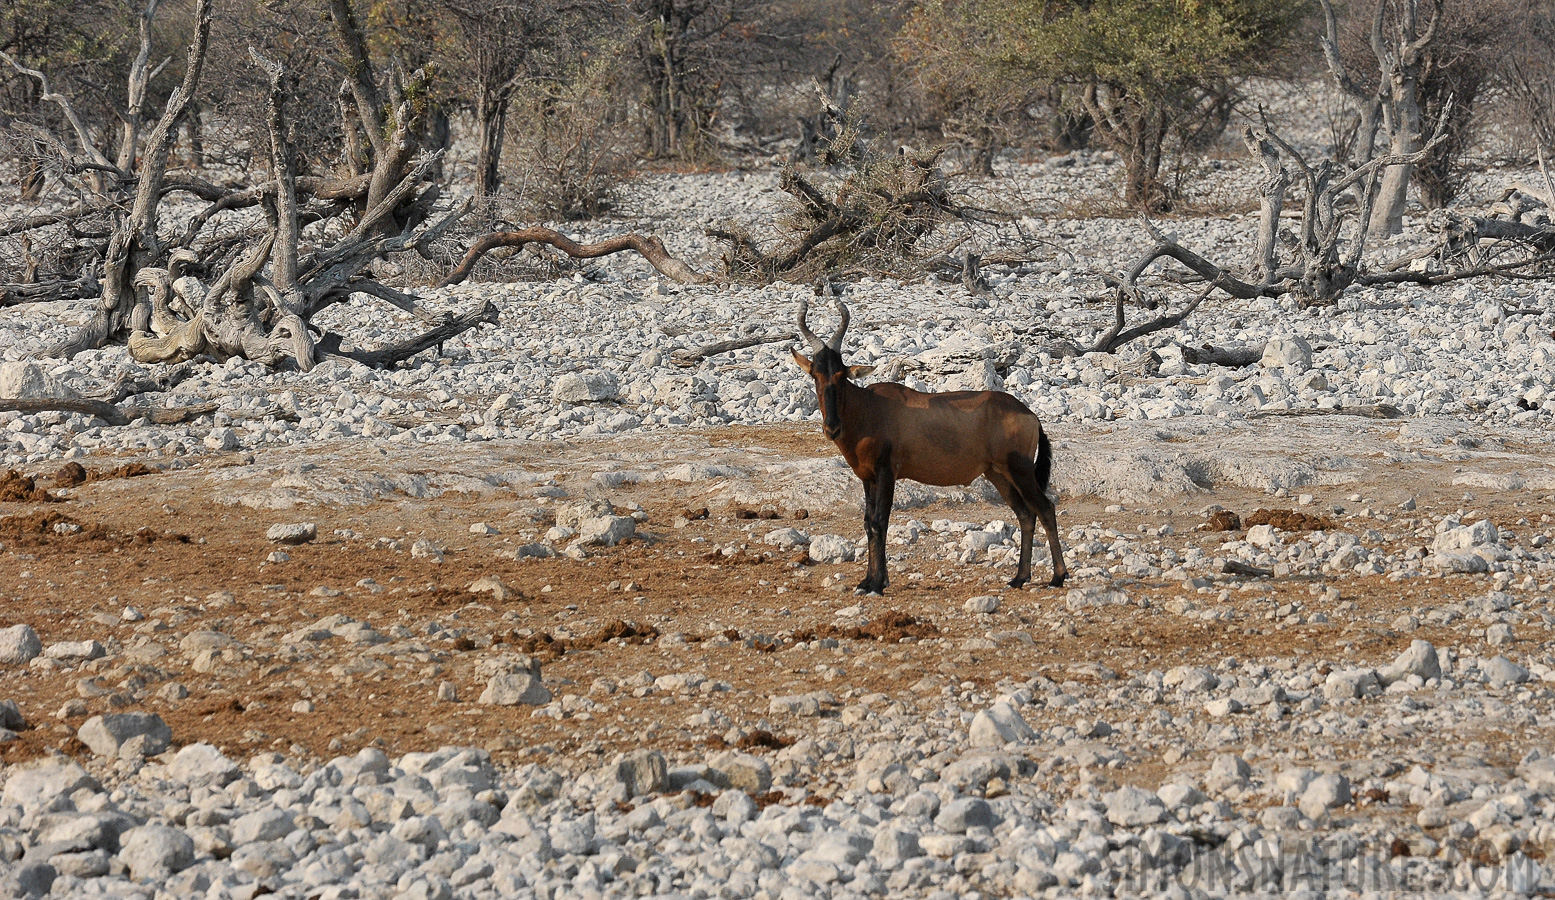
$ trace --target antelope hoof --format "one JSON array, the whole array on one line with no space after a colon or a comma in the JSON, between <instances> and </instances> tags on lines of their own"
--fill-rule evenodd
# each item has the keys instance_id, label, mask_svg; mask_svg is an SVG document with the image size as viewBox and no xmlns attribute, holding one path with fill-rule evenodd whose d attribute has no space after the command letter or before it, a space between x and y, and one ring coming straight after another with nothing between
<instances>
[{"instance_id":1,"label":"antelope hoof","mask_svg":"<svg viewBox=\"0 0 1555 900\"><path fill-rule=\"evenodd\" d=\"M1048 587L1055 588L1063 587L1068 573L1056 573L1048 584Z\"/></svg>"},{"instance_id":2,"label":"antelope hoof","mask_svg":"<svg viewBox=\"0 0 1555 900\"><path fill-rule=\"evenodd\" d=\"M857 595L882 595L887 582L883 579L878 580L868 577L859 583L854 592Z\"/></svg>"},{"instance_id":3,"label":"antelope hoof","mask_svg":"<svg viewBox=\"0 0 1555 900\"><path fill-rule=\"evenodd\" d=\"M1009 582L1009 587L1018 589L1023 587L1030 581L1029 576L1017 576Z\"/></svg>"}]
</instances>

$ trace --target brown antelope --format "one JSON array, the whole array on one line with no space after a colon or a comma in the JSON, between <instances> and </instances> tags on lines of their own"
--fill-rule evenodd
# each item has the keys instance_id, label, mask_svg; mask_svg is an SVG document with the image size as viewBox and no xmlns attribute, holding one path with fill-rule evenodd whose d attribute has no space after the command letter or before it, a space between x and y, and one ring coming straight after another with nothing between
<instances>
[{"instance_id":1,"label":"brown antelope","mask_svg":"<svg viewBox=\"0 0 1555 900\"><path fill-rule=\"evenodd\" d=\"M846 366L840 351L849 320L849 311L839 296L836 301L841 323L829 342L823 342L806 326L807 300L798 302L798 330L814 354L810 359L793 350L797 365L814 379L826 437L834 442L865 487L864 517L869 550L868 572L856 589L861 593L881 593L888 583L885 544L896 479L904 478L935 486L968 485L981 475L989 480L1014 510L1022 530L1019 569L1010 587L1023 587L1030 579L1034 520L1041 518L1054 565L1050 587L1061 587L1067 574L1058 537L1055 503L1046 494L1051 468L1051 446L1037 416L1015 397L1003 391L920 392L898 383L882 383L861 387L852 381L873 371L873 366Z\"/></svg>"}]
</instances>

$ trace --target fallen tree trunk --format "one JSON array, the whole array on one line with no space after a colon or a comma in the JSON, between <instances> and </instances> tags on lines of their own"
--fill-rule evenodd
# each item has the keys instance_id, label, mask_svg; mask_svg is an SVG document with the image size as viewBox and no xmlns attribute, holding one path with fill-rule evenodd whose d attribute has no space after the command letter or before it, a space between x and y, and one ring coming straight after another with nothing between
<instances>
[{"instance_id":1,"label":"fallen tree trunk","mask_svg":"<svg viewBox=\"0 0 1555 900\"><path fill-rule=\"evenodd\" d=\"M716 342L694 350L677 351L674 355L675 364L683 366L692 366L710 357L765 344L798 340L798 335L794 332L782 332Z\"/></svg>"},{"instance_id":2,"label":"fallen tree trunk","mask_svg":"<svg viewBox=\"0 0 1555 900\"><path fill-rule=\"evenodd\" d=\"M500 248L523 248L526 244L536 243L548 245L575 259L598 258L629 250L637 252L658 272L681 284L699 284L708 282L709 278L693 269L682 261L670 255L660 238L632 233L587 244L581 244L554 230L542 227L532 227L519 230L488 233L474 242L454 270L440 283L440 287L459 284L469 277L475 266L487 253Z\"/></svg>"},{"instance_id":3,"label":"fallen tree trunk","mask_svg":"<svg viewBox=\"0 0 1555 900\"><path fill-rule=\"evenodd\" d=\"M1263 347L1216 347L1207 344L1196 347L1181 344L1182 357L1185 363L1221 366L1231 368L1240 368L1255 364L1261 360L1264 352Z\"/></svg>"},{"instance_id":4,"label":"fallen tree trunk","mask_svg":"<svg viewBox=\"0 0 1555 900\"><path fill-rule=\"evenodd\" d=\"M95 279L89 275L73 280L52 279L30 284L16 284L0 285L0 307L15 306L27 304L82 299L96 296L100 289Z\"/></svg>"},{"instance_id":5,"label":"fallen tree trunk","mask_svg":"<svg viewBox=\"0 0 1555 900\"><path fill-rule=\"evenodd\" d=\"M1249 413L1249 418L1332 416L1351 416L1374 419L1389 420L1405 417L1405 413L1396 407L1389 404L1379 404L1366 406L1327 408L1307 408L1272 410L1259 410Z\"/></svg>"},{"instance_id":6,"label":"fallen tree trunk","mask_svg":"<svg viewBox=\"0 0 1555 900\"><path fill-rule=\"evenodd\" d=\"M132 405L121 407L104 401L85 398L75 399L0 399L0 412L20 412L26 414L53 412L73 413L92 416L113 427L126 426L141 418L153 425L170 425L179 424L221 411L236 419L259 418L276 418L296 421L297 415L277 407L261 411L237 410L223 410L218 403L206 403L182 407L161 407Z\"/></svg>"},{"instance_id":7,"label":"fallen tree trunk","mask_svg":"<svg viewBox=\"0 0 1555 900\"><path fill-rule=\"evenodd\" d=\"M498 324L499 314L495 304L486 300L478 310L445 319L442 323L421 335L404 341L391 343L375 349L367 350L358 349L344 350L339 335L326 334L315 349L319 355L346 358L373 368L386 368L435 347L481 324Z\"/></svg>"}]
</instances>

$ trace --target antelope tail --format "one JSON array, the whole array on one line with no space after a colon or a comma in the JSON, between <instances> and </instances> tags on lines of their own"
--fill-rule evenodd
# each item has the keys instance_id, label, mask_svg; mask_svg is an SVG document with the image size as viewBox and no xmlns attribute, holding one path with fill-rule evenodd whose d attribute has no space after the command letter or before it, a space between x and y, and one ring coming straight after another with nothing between
<instances>
[{"instance_id":1,"label":"antelope tail","mask_svg":"<svg viewBox=\"0 0 1555 900\"><path fill-rule=\"evenodd\" d=\"M1035 461L1035 477L1038 487L1043 493L1047 492L1051 474L1052 458L1051 446L1045 428L1039 435L1038 451Z\"/></svg>"}]
</instances>

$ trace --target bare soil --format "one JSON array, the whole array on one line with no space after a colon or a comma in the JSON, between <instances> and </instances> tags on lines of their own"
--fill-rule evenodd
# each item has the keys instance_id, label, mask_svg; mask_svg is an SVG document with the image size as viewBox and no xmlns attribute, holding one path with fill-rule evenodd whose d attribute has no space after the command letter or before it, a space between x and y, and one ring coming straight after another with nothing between
<instances>
[{"instance_id":1,"label":"bare soil","mask_svg":"<svg viewBox=\"0 0 1555 900\"><path fill-rule=\"evenodd\" d=\"M538 539L548 504L507 491L445 493L431 500L396 496L365 504L266 509L236 507L212 473L224 467L313 464L326 471L409 467L422 449L336 448L216 457L131 478L77 479L51 504L32 493L0 504L0 626L30 623L48 643L96 639L109 646L109 658L77 665L20 668L0 675L0 695L17 700L32 727L0 750L8 763L57 749L84 752L73 736L81 716L56 717L69 700L82 699L88 713L147 708L165 717L178 743L209 741L236 753L273 749L322 757L373 742L394 754L452 744L479 744L509 762L557 754L602 755L648 742L670 751L723 747L726 729L687 726L687 716L709 707L731 718L760 751L804 734L804 721L767 713L769 697L827 690L842 704L936 704L923 682L981 686L1042 672L1060 683L1225 659L1321 659L1334 665L1381 664L1419 637L1443 646L1482 645L1470 620L1397 632L1391 624L1399 614L1490 590L1484 576L1429 577L1393 582L1381 577L1230 579L1206 595L1167 580L1119 580L1136 605L1066 610L1064 589L1007 590L1012 567L926 558L938 543L927 536L894 563L886 597L854 597L863 564L821 565L762 544L762 534L785 525L858 537L862 529L848 503L752 521L730 506L699 501L703 484L625 484L609 493L617 504L640 503L647 515L636 540L574 559L503 558L497 551ZM577 498L589 492L566 476L575 461L671 440L705 448L756 448L781 457L829 457L835 452L812 427L739 428L550 445L507 445L482 451L510 470L559 472L558 483ZM1357 532L1378 521L1354 516L1365 505L1401 518L1459 510L1465 490L1452 486L1453 462L1422 458L1406 467L1383 461L1343 488L1320 488L1322 509L1348 506L1338 525ZM1268 493L1217 488L1161 506L1121 507L1096 497L1064 497L1059 506L1063 530L1093 522L1126 533L1173 527L1170 546L1215 550L1239 534L1199 531L1208 503L1243 512L1271 505ZM567 714L556 718L474 703L485 682L476 664L504 652L534 653ZM338 613L400 637L377 647L340 640L284 645L281 636ZM734 689L695 696L635 695L625 681L642 673L699 672ZM179 642L195 631L221 631L248 647L244 656L198 672ZM1537 513L1538 497L1487 493L1472 501L1476 514L1507 525ZM946 503L910 512L923 521L1010 519L1009 510L978 503ZM318 523L317 541L285 549L265 540L268 526L299 520ZM1230 621L1197 619L1165 611L1174 597L1234 611ZM1548 624L1520 625L1510 655L1551 648ZM1506 735L1485 724L1487 752L1514 756L1537 735ZM962 612L968 597L1000 594L1003 606L991 616ZM1329 618L1328 624L1290 624L1277 610L1288 603ZM509 596L469 591L485 575L499 578ZM1267 517L1280 528L1299 528L1307 514L1285 512ZM419 538L443 547L442 560L409 552ZM454 683L460 703L436 703L437 685ZM158 692L175 680L189 691L185 699L162 699ZM471 534L475 522L492 523L500 535ZM1397 510L1405 497L1415 497L1418 512ZM1361 493L1366 504L1334 502ZM129 622L126 606L146 616Z\"/></svg>"}]
</instances>

